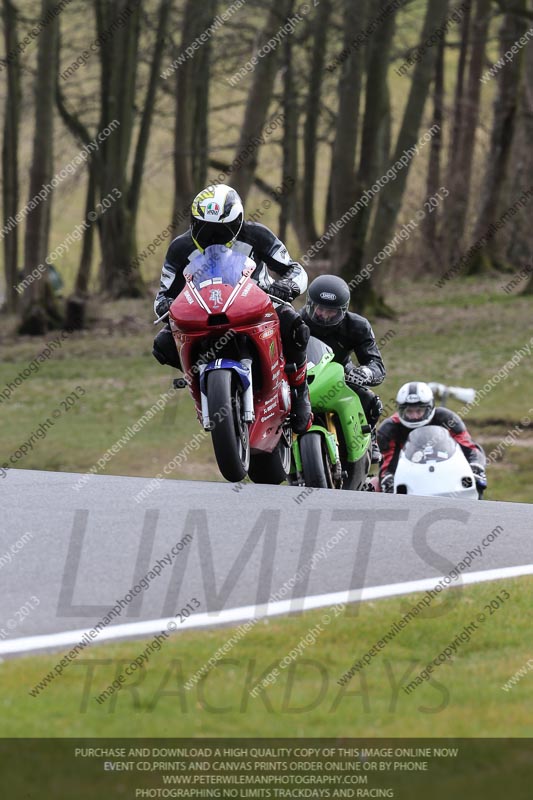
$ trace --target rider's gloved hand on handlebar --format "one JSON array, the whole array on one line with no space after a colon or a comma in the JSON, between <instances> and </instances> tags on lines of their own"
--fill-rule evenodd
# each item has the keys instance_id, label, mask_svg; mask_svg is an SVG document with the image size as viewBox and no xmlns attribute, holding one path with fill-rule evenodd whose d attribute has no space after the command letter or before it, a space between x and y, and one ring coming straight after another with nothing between
<instances>
[{"instance_id":1,"label":"rider's gloved hand on handlebar","mask_svg":"<svg viewBox=\"0 0 533 800\"><path fill-rule=\"evenodd\" d=\"M383 493L393 493L394 489L394 478L393 474L389 473L385 473L380 481L380 488Z\"/></svg>"},{"instance_id":2,"label":"rider's gloved hand on handlebar","mask_svg":"<svg viewBox=\"0 0 533 800\"><path fill-rule=\"evenodd\" d=\"M487 479L486 474L484 468L480 465L476 463L472 463L470 466L474 475L477 489L481 494L487 487Z\"/></svg>"},{"instance_id":3,"label":"rider's gloved hand on handlebar","mask_svg":"<svg viewBox=\"0 0 533 800\"><path fill-rule=\"evenodd\" d=\"M171 298L164 297L158 302L157 307L157 314L158 318L164 316L169 310L174 300Z\"/></svg>"},{"instance_id":4,"label":"rider's gloved hand on handlebar","mask_svg":"<svg viewBox=\"0 0 533 800\"><path fill-rule=\"evenodd\" d=\"M369 384L372 380L373 376L372 372L369 367L363 366L356 367L352 364L345 365L345 380L348 385L357 386L364 386Z\"/></svg>"},{"instance_id":5,"label":"rider's gloved hand on handlebar","mask_svg":"<svg viewBox=\"0 0 533 800\"><path fill-rule=\"evenodd\" d=\"M267 291L270 294L285 302L290 302L301 294L299 286L294 281L288 280L279 280L270 285Z\"/></svg>"}]
</instances>

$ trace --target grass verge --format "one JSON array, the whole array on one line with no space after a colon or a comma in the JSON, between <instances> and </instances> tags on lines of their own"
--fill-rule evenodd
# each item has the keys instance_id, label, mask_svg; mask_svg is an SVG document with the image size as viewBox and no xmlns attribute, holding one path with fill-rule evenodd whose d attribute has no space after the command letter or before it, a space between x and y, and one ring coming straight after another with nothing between
<instances>
[{"instance_id":1,"label":"grass verge","mask_svg":"<svg viewBox=\"0 0 533 800\"><path fill-rule=\"evenodd\" d=\"M343 737L525 737L533 735L533 673L527 675L507 692L501 688L532 656L529 638L533 578L522 578L450 590L425 613L418 616L343 687L337 681L420 597L415 595L352 606L335 618L329 609L260 622L190 691L184 685L228 639L232 629L184 632L167 640L143 668L101 705L95 699L148 644L140 640L94 647L34 698L28 693L57 662L59 653L10 660L0 664L3 692L0 735L5 737L194 736L336 737L341 730ZM403 688L481 612L487 616L466 642L417 689L407 694ZM317 624L323 628L312 644L301 649L300 656L280 668L280 663ZM256 684L277 666L280 676L254 698L250 693ZM486 610L492 599L506 592L511 596L494 611ZM323 622L326 613L330 616L330 624Z\"/></svg>"}]
</instances>

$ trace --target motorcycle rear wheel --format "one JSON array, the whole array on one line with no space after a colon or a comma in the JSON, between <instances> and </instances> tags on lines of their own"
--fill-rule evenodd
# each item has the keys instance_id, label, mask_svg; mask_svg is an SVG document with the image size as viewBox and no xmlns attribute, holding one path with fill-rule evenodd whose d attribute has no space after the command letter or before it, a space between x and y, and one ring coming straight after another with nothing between
<instances>
[{"instance_id":1,"label":"motorcycle rear wheel","mask_svg":"<svg viewBox=\"0 0 533 800\"><path fill-rule=\"evenodd\" d=\"M291 449L286 443L283 435L278 444L272 453L252 455L248 472L249 477L254 483L259 484L279 485L287 480L291 462Z\"/></svg>"},{"instance_id":2,"label":"motorcycle rear wheel","mask_svg":"<svg viewBox=\"0 0 533 800\"><path fill-rule=\"evenodd\" d=\"M216 370L209 373L207 381L207 393L209 417L213 425L211 432L214 453L220 471L224 478L231 482L238 482L244 479L248 472L250 461L250 448L248 424L243 420L243 387L239 380L231 370Z\"/></svg>"}]
</instances>

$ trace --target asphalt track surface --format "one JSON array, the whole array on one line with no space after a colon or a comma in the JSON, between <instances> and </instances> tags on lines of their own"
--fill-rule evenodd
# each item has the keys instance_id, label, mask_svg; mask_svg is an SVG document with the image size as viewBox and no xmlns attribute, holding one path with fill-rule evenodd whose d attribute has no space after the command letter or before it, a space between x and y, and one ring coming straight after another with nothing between
<instances>
[{"instance_id":1,"label":"asphalt track surface","mask_svg":"<svg viewBox=\"0 0 533 800\"><path fill-rule=\"evenodd\" d=\"M143 633L132 624L173 618L186 604L200 605L183 628L202 618L204 627L231 621L231 609L246 609L235 620L267 613L281 588L285 604L271 613L289 612L324 604L320 598L354 600L362 598L355 590L371 587L380 597L425 588L412 583L430 579L428 586L462 562L461 575L476 581L476 574L503 568L518 568L513 574L533 574L533 505L414 497L277 487L245 485L238 492L232 484L165 480L141 503L134 499L150 482L144 478L93 476L78 492L73 488L80 475L39 471L10 470L0 484L0 657L44 648L34 637L89 629L144 578L145 587L128 601L106 630L117 637L120 625L131 625L121 636L130 637ZM481 546L465 568L464 556ZM25 544L13 547L27 533ZM159 561L159 574L150 572ZM390 592L391 584L402 585Z\"/></svg>"}]
</instances>

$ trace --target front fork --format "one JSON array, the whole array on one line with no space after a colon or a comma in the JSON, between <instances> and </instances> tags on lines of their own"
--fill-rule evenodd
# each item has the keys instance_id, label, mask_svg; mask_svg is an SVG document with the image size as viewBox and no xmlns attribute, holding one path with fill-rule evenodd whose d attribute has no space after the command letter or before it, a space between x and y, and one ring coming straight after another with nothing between
<instances>
[{"instance_id":1,"label":"front fork","mask_svg":"<svg viewBox=\"0 0 533 800\"><path fill-rule=\"evenodd\" d=\"M245 358L238 362L231 361L228 359L219 359L220 365L215 361L205 364L199 365L201 406L202 424L205 430L211 430L213 426L209 416L207 393L203 389L205 386L204 374L207 369L209 372L219 369L231 369L233 366L242 382L243 371L245 376L243 398L243 421L246 423L253 422L255 418L254 407L254 400L252 378L252 359Z\"/></svg>"},{"instance_id":2,"label":"front fork","mask_svg":"<svg viewBox=\"0 0 533 800\"><path fill-rule=\"evenodd\" d=\"M343 478L336 431L332 419L332 415L328 413L326 418L327 428L319 425L312 425L306 433L315 432L319 433L324 437L326 444L326 451L329 459L334 488L338 489L342 488ZM292 449L295 474L291 472L291 482L293 485L304 486L305 484L302 467L299 440L301 436L293 435Z\"/></svg>"}]
</instances>

